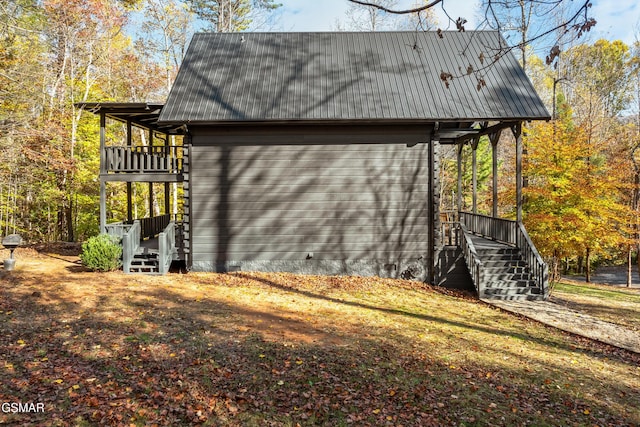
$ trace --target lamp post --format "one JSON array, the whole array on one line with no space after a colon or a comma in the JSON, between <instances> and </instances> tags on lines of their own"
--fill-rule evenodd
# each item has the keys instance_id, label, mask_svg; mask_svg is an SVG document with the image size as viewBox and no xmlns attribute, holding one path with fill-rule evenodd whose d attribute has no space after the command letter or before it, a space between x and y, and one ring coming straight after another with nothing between
<instances>
[{"instance_id":1,"label":"lamp post","mask_svg":"<svg viewBox=\"0 0 640 427\"><path fill-rule=\"evenodd\" d=\"M5 237L2 241L2 245L7 249L9 249L10 253L10 258L4 260L3 263L4 269L7 271L12 271L15 266L15 260L13 257L13 252L18 246L22 244L22 239L20 235L16 234L12 234Z\"/></svg>"}]
</instances>

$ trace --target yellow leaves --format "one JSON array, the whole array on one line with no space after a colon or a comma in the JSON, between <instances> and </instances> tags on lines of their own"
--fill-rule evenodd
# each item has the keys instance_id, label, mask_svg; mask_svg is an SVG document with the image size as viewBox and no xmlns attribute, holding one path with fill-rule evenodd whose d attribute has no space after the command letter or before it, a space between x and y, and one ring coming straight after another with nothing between
<instances>
[{"instance_id":1,"label":"yellow leaves","mask_svg":"<svg viewBox=\"0 0 640 427\"><path fill-rule=\"evenodd\" d=\"M27 345L25 341L21 339L20 338L17 342L17 344L21 347L23 347Z\"/></svg>"}]
</instances>

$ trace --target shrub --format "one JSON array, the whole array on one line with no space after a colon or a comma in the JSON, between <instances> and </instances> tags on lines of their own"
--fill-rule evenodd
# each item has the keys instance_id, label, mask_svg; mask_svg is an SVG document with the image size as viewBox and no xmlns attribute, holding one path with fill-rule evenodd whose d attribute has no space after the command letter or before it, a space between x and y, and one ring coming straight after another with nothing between
<instances>
[{"instance_id":1,"label":"shrub","mask_svg":"<svg viewBox=\"0 0 640 427\"><path fill-rule=\"evenodd\" d=\"M83 243L80 258L83 264L90 269L94 271L100 271L104 272L116 270L122 265L121 259L122 253L122 249L116 238L105 234L92 237Z\"/></svg>"}]
</instances>

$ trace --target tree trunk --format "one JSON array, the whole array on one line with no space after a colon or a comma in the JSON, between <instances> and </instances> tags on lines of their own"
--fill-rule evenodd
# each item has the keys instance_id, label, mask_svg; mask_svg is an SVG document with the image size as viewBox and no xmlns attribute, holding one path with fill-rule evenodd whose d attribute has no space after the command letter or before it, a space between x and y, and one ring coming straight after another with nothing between
<instances>
[{"instance_id":1,"label":"tree trunk","mask_svg":"<svg viewBox=\"0 0 640 427\"><path fill-rule=\"evenodd\" d=\"M590 248L586 248L585 264L586 262L585 271L585 281L588 283L592 282L591 281L591 275L590 256Z\"/></svg>"},{"instance_id":2,"label":"tree trunk","mask_svg":"<svg viewBox=\"0 0 640 427\"><path fill-rule=\"evenodd\" d=\"M577 258L576 267L576 273L579 274L583 274L583 258L582 256L578 256Z\"/></svg>"},{"instance_id":3,"label":"tree trunk","mask_svg":"<svg viewBox=\"0 0 640 427\"><path fill-rule=\"evenodd\" d=\"M632 247L630 246L628 247L627 256L627 287L630 287L632 282Z\"/></svg>"},{"instance_id":4,"label":"tree trunk","mask_svg":"<svg viewBox=\"0 0 640 427\"><path fill-rule=\"evenodd\" d=\"M74 242L75 240L74 230L73 211L73 202L70 197L67 205L65 209L65 216L67 232L67 242Z\"/></svg>"}]
</instances>

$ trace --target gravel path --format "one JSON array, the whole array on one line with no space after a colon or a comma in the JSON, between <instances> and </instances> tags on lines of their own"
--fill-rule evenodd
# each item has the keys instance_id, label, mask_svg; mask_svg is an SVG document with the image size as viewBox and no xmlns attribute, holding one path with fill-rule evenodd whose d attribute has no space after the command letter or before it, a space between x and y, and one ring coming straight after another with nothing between
<instances>
[{"instance_id":1,"label":"gravel path","mask_svg":"<svg viewBox=\"0 0 640 427\"><path fill-rule=\"evenodd\" d=\"M622 348L635 352L640 354L640 333L625 328L619 325L604 321L550 301L513 301L483 300L484 302L510 312L516 313L562 330Z\"/></svg>"}]
</instances>

